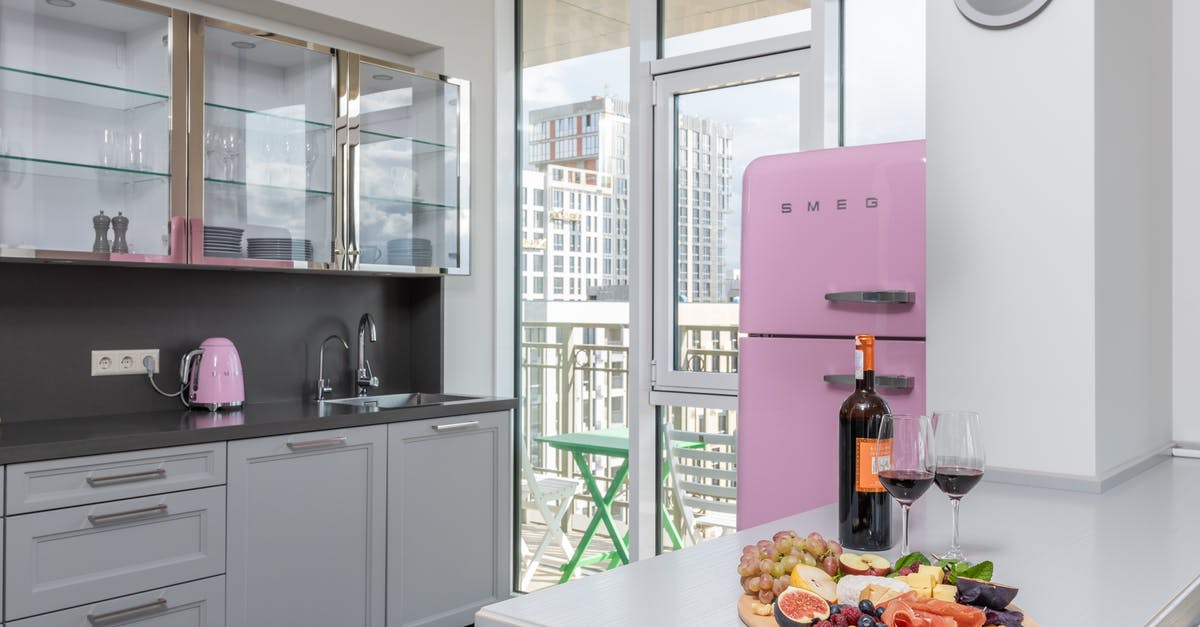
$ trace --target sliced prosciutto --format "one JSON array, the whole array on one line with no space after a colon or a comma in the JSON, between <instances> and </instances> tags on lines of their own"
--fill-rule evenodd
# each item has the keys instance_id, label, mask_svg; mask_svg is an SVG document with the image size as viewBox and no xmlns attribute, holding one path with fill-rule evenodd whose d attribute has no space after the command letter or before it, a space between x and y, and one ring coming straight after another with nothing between
<instances>
[{"instance_id":1,"label":"sliced prosciutto","mask_svg":"<svg viewBox=\"0 0 1200 627\"><path fill-rule=\"evenodd\" d=\"M918 598L915 592L909 592L888 602L885 607L884 622L891 627L981 627L985 624L984 611L956 603L934 599Z\"/></svg>"}]
</instances>

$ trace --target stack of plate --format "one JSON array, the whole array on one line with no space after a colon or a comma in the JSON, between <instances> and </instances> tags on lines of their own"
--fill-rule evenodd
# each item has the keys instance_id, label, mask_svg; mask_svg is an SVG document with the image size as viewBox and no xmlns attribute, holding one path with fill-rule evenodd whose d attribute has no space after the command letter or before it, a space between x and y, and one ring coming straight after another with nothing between
<instances>
[{"instance_id":1,"label":"stack of plate","mask_svg":"<svg viewBox=\"0 0 1200 627\"><path fill-rule=\"evenodd\" d=\"M295 261L313 261L313 245L311 240L306 239L302 240L287 238L261 238L247 238L247 247L248 257L255 259L261 259Z\"/></svg>"},{"instance_id":2,"label":"stack of plate","mask_svg":"<svg viewBox=\"0 0 1200 627\"><path fill-rule=\"evenodd\" d=\"M242 242L243 228L211 226L205 225L204 230L204 248L205 256L212 257L242 257Z\"/></svg>"},{"instance_id":3,"label":"stack of plate","mask_svg":"<svg viewBox=\"0 0 1200 627\"><path fill-rule=\"evenodd\" d=\"M431 240L418 238L410 239L394 239L387 242L388 253L388 263L392 265L413 266L423 266L427 267L433 265L433 252Z\"/></svg>"}]
</instances>

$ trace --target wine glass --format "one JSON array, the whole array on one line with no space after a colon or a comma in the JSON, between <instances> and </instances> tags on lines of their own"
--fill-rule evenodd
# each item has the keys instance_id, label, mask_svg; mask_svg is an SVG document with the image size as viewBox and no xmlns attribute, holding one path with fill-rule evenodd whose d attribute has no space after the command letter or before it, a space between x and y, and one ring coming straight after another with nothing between
<instances>
[{"instance_id":1,"label":"wine glass","mask_svg":"<svg viewBox=\"0 0 1200 627\"><path fill-rule=\"evenodd\" d=\"M305 185L310 188L312 187L312 179L314 167L318 157L319 147L312 138L306 138L305 147L306 180Z\"/></svg>"},{"instance_id":2,"label":"wine glass","mask_svg":"<svg viewBox=\"0 0 1200 627\"><path fill-rule=\"evenodd\" d=\"M225 167L225 180L233 181L238 159L242 152L242 145L240 136L236 129L231 128L224 131L221 136L221 147L223 152Z\"/></svg>"},{"instance_id":3,"label":"wine glass","mask_svg":"<svg viewBox=\"0 0 1200 627\"><path fill-rule=\"evenodd\" d=\"M936 411L933 416L937 457L937 466L935 480L938 486L950 499L952 504L953 526L952 544L944 559L965 559L959 543L959 507L961 498L980 481L984 473L985 455L980 429L980 413L967 411Z\"/></svg>"},{"instance_id":4,"label":"wine glass","mask_svg":"<svg viewBox=\"0 0 1200 627\"><path fill-rule=\"evenodd\" d=\"M876 447L876 457L873 464L881 484L902 507L902 555L909 554L909 512L911 505L923 495L933 483L937 464L934 452L934 434L928 417L920 415L888 414L883 416Z\"/></svg>"}]
</instances>

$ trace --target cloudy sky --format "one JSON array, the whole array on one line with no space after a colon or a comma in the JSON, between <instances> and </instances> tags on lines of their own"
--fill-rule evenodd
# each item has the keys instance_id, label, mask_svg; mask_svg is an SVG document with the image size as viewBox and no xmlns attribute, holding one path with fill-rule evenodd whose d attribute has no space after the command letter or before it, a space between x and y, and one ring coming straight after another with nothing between
<instances>
[{"instance_id":1,"label":"cloudy sky","mask_svg":"<svg viewBox=\"0 0 1200 627\"><path fill-rule=\"evenodd\" d=\"M924 0L851 0L846 7L845 110L845 136L847 146L924 137ZM732 211L727 220L727 268L739 268L740 238L741 176L746 165L758 156L799 150L798 121L800 82L796 77L684 95L679 102L681 112L733 125L734 162ZM629 50L624 48L524 69L523 78L524 112L604 95L629 100ZM802 11L672 38L665 43L666 53L675 55L810 29L810 12Z\"/></svg>"}]
</instances>

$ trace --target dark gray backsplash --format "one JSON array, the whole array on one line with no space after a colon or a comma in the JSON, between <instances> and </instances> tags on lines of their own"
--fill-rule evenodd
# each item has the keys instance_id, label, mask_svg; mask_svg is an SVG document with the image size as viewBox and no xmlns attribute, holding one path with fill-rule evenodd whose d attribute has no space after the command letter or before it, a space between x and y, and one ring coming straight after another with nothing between
<instances>
[{"instance_id":1,"label":"dark gray backsplash","mask_svg":"<svg viewBox=\"0 0 1200 627\"><path fill-rule=\"evenodd\" d=\"M441 281L436 278L405 278L187 269L132 268L42 264L0 263L0 420L28 420L177 408L180 401L155 394L143 375L90 377L90 351L98 349L160 348L161 362L156 380L164 390L178 390L178 364L182 355L208 337L226 336L237 345L245 374L247 403L311 397L314 392L320 341L337 332L352 346L349 352L331 343L326 355L326 377L332 380L335 397L349 395L349 373L358 321L363 312L371 312L377 323L378 343L368 344L367 355L385 391L440 391L442 386Z\"/></svg>"}]
</instances>

